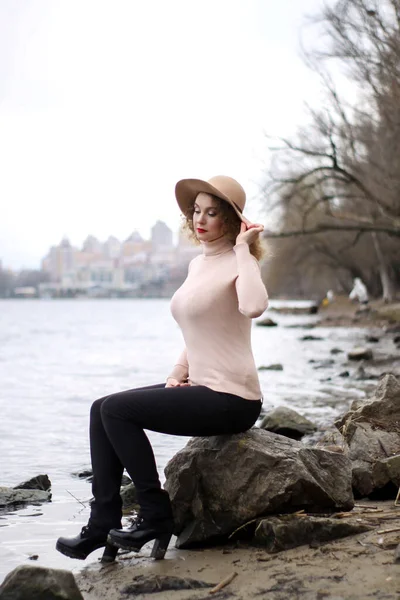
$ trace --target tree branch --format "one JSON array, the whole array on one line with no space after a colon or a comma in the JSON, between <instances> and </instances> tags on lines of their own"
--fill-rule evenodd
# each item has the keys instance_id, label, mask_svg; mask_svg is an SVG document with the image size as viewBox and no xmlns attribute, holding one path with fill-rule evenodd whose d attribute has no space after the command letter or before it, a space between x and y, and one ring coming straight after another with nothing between
<instances>
[{"instance_id":1,"label":"tree branch","mask_svg":"<svg viewBox=\"0 0 400 600\"><path fill-rule=\"evenodd\" d=\"M360 225L323 225L310 229L299 229L290 231L276 232L263 231L263 237L267 239L275 239L299 236L308 235L313 235L330 231L350 231L367 233L365 232L381 232L396 237L400 237L400 229L382 226L370 225L372 226Z\"/></svg>"}]
</instances>

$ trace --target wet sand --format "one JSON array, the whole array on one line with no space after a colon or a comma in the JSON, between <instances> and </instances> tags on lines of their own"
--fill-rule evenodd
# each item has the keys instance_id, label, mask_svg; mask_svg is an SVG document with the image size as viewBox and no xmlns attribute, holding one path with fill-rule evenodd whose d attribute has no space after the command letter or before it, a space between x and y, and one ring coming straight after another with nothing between
<instances>
[{"instance_id":1,"label":"wet sand","mask_svg":"<svg viewBox=\"0 0 400 600\"><path fill-rule=\"evenodd\" d=\"M361 305L350 302L347 297L339 296L329 305L325 307L321 307L319 311L319 318L317 326L322 327L334 327L338 326L345 327L354 327L379 328L383 331L400 322L400 303L393 303L389 305L380 300L374 300L365 305Z\"/></svg>"},{"instance_id":2,"label":"wet sand","mask_svg":"<svg viewBox=\"0 0 400 600\"><path fill-rule=\"evenodd\" d=\"M369 524L373 529L365 533L320 544L307 545L275 554L268 554L261 548L249 547L242 543L209 549L197 550L177 550L171 547L163 561L155 561L150 558L150 545L144 547L140 554L123 554L116 563L105 567L98 564L91 565L75 577L86 600L119 600L123 598L161 598L165 600L192 600L206 598L236 598L241 600L263 598L271 600L316 600L329 599L333 600L398 599L400 595L400 565L394 563L394 549L400 541L400 507L394 505L393 501L377 502L360 500L348 520ZM216 594L210 594L210 588L194 590L162 591L157 594L129 594L125 591L139 575L146 578L157 577L160 587L165 576L196 579L211 584L217 584L233 573L238 573L234 580ZM384 534L380 532L390 529L399 530Z\"/></svg>"}]
</instances>

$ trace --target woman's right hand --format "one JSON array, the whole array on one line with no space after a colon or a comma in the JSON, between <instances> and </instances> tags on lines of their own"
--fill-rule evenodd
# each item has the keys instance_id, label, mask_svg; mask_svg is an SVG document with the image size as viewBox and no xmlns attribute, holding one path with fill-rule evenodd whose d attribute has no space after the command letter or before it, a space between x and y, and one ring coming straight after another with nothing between
<instances>
[{"instance_id":1,"label":"woman's right hand","mask_svg":"<svg viewBox=\"0 0 400 600\"><path fill-rule=\"evenodd\" d=\"M185 387L191 385L188 383L184 382L180 382L176 379L171 377L167 378L167 379L165 387Z\"/></svg>"},{"instance_id":2,"label":"woman's right hand","mask_svg":"<svg viewBox=\"0 0 400 600\"><path fill-rule=\"evenodd\" d=\"M236 244L245 243L249 245L256 241L264 229L264 226L261 224L254 224L247 221L241 223L240 231L236 239Z\"/></svg>"}]
</instances>

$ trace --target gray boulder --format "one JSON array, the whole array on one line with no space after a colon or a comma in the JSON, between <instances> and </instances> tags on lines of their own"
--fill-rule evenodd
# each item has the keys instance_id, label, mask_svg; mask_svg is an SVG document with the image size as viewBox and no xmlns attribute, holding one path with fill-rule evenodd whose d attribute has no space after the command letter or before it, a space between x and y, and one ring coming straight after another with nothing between
<instances>
[{"instance_id":1,"label":"gray boulder","mask_svg":"<svg viewBox=\"0 0 400 600\"><path fill-rule=\"evenodd\" d=\"M318 360L312 359L308 361L310 362L308 363L315 363L313 367L315 369L321 369L329 367L335 364L335 361L332 359L324 359Z\"/></svg>"},{"instance_id":2,"label":"gray boulder","mask_svg":"<svg viewBox=\"0 0 400 600\"><path fill-rule=\"evenodd\" d=\"M359 365L356 370L354 374L354 378L357 380L370 380L377 379L380 378L376 375L371 374L366 372L363 366Z\"/></svg>"},{"instance_id":3,"label":"gray boulder","mask_svg":"<svg viewBox=\"0 0 400 600\"><path fill-rule=\"evenodd\" d=\"M42 474L34 477L24 482L14 486L14 489L26 489L41 490L48 491L51 487L51 482L47 474Z\"/></svg>"},{"instance_id":4,"label":"gray boulder","mask_svg":"<svg viewBox=\"0 0 400 600\"><path fill-rule=\"evenodd\" d=\"M261 520L256 527L253 543L257 545L261 545L268 553L273 553L307 544L321 543L340 538L361 533L373 529L373 527L367 525L354 522L349 522L332 518L311 516L281 515L282 516L270 517Z\"/></svg>"},{"instance_id":5,"label":"gray boulder","mask_svg":"<svg viewBox=\"0 0 400 600\"><path fill-rule=\"evenodd\" d=\"M271 370L274 371L283 371L283 365L280 363L275 363L265 366L263 365L258 368L259 371Z\"/></svg>"},{"instance_id":6,"label":"gray boulder","mask_svg":"<svg viewBox=\"0 0 400 600\"><path fill-rule=\"evenodd\" d=\"M261 423L260 428L297 440L301 439L305 435L313 433L317 428L313 423L293 410L289 408L281 406L276 408L270 412L266 414Z\"/></svg>"},{"instance_id":7,"label":"gray boulder","mask_svg":"<svg viewBox=\"0 0 400 600\"><path fill-rule=\"evenodd\" d=\"M347 358L350 360L356 360L354 361L363 360L370 360L374 357L371 349L360 347L356 347L347 353Z\"/></svg>"},{"instance_id":8,"label":"gray boulder","mask_svg":"<svg viewBox=\"0 0 400 600\"><path fill-rule=\"evenodd\" d=\"M0 600L83 600L83 597L78 588L72 573L65 570L53 569L35 566L27 566L23 565L16 568L8 574L0 587Z\"/></svg>"},{"instance_id":9,"label":"gray boulder","mask_svg":"<svg viewBox=\"0 0 400 600\"><path fill-rule=\"evenodd\" d=\"M126 511L139 508L137 497L137 493L134 484L131 483L120 488L120 493L123 505L123 509Z\"/></svg>"},{"instance_id":10,"label":"gray boulder","mask_svg":"<svg viewBox=\"0 0 400 600\"><path fill-rule=\"evenodd\" d=\"M346 442L344 438L341 434L337 429L329 429L324 432L318 439L316 446L317 447L334 452L348 453L349 450Z\"/></svg>"},{"instance_id":11,"label":"gray boulder","mask_svg":"<svg viewBox=\"0 0 400 600\"><path fill-rule=\"evenodd\" d=\"M36 505L45 502L50 502L52 496L50 491L26 489L17 489L5 487L0 487L0 511L13 510L20 508L26 505Z\"/></svg>"},{"instance_id":12,"label":"gray boulder","mask_svg":"<svg viewBox=\"0 0 400 600\"><path fill-rule=\"evenodd\" d=\"M304 508L317 512L328 508L332 510L350 510L353 506L353 497L351 487L351 464L346 455L315 448L306 447L299 442L258 428L254 428L238 435L191 439L186 446L172 458L165 469L166 481L165 486L171 497L176 525L177 547L182 548L207 541L218 536L226 536L245 523L263 515L280 512L291 512Z\"/></svg>"},{"instance_id":13,"label":"gray boulder","mask_svg":"<svg viewBox=\"0 0 400 600\"><path fill-rule=\"evenodd\" d=\"M257 321L256 320L256 325L259 326L269 327L273 327L278 325L276 322L269 318L265 318L265 319Z\"/></svg>"},{"instance_id":14,"label":"gray boulder","mask_svg":"<svg viewBox=\"0 0 400 600\"><path fill-rule=\"evenodd\" d=\"M372 473L373 479L377 488L383 488L388 482L392 482L397 488L400 487L400 453L377 461L373 466Z\"/></svg>"},{"instance_id":15,"label":"gray boulder","mask_svg":"<svg viewBox=\"0 0 400 600\"><path fill-rule=\"evenodd\" d=\"M72 475L72 476L77 477L81 479L88 479L92 478L93 474L93 472L91 468L87 468L77 472L73 472Z\"/></svg>"},{"instance_id":16,"label":"gray boulder","mask_svg":"<svg viewBox=\"0 0 400 600\"><path fill-rule=\"evenodd\" d=\"M381 489L391 482L396 486L400 485L399 478L398 461L395 457L400 454L400 383L395 376L389 374L383 376L379 382L372 397L364 402L356 401L343 417L335 423L345 440L349 448L349 456L352 463L352 477L354 491L361 496L367 496L377 490Z\"/></svg>"}]
</instances>

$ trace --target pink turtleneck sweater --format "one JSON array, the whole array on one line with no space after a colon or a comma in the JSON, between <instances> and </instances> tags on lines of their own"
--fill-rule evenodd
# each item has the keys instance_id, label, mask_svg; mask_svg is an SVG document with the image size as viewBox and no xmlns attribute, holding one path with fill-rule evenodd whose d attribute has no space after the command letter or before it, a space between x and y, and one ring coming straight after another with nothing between
<instances>
[{"instance_id":1,"label":"pink turtleneck sweater","mask_svg":"<svg viewBox=\"0 0 400 600\"><path fill-rule=\"evenodd\" d=\"M186 346L169 376L183 382L187 378L191 385L203 385L217 391L230 393L249 400L259 400L261 396L259 381L251 346L251 319L260 316L268 306L268 295L262 280L258 262L250 253L248 243L241 243L234 246L225 236L212 242L202 243L203 254L195 257L191 262L186 280L173 296L171 302L171 312L182 331Z\"/></svg>"}]
</instances>

